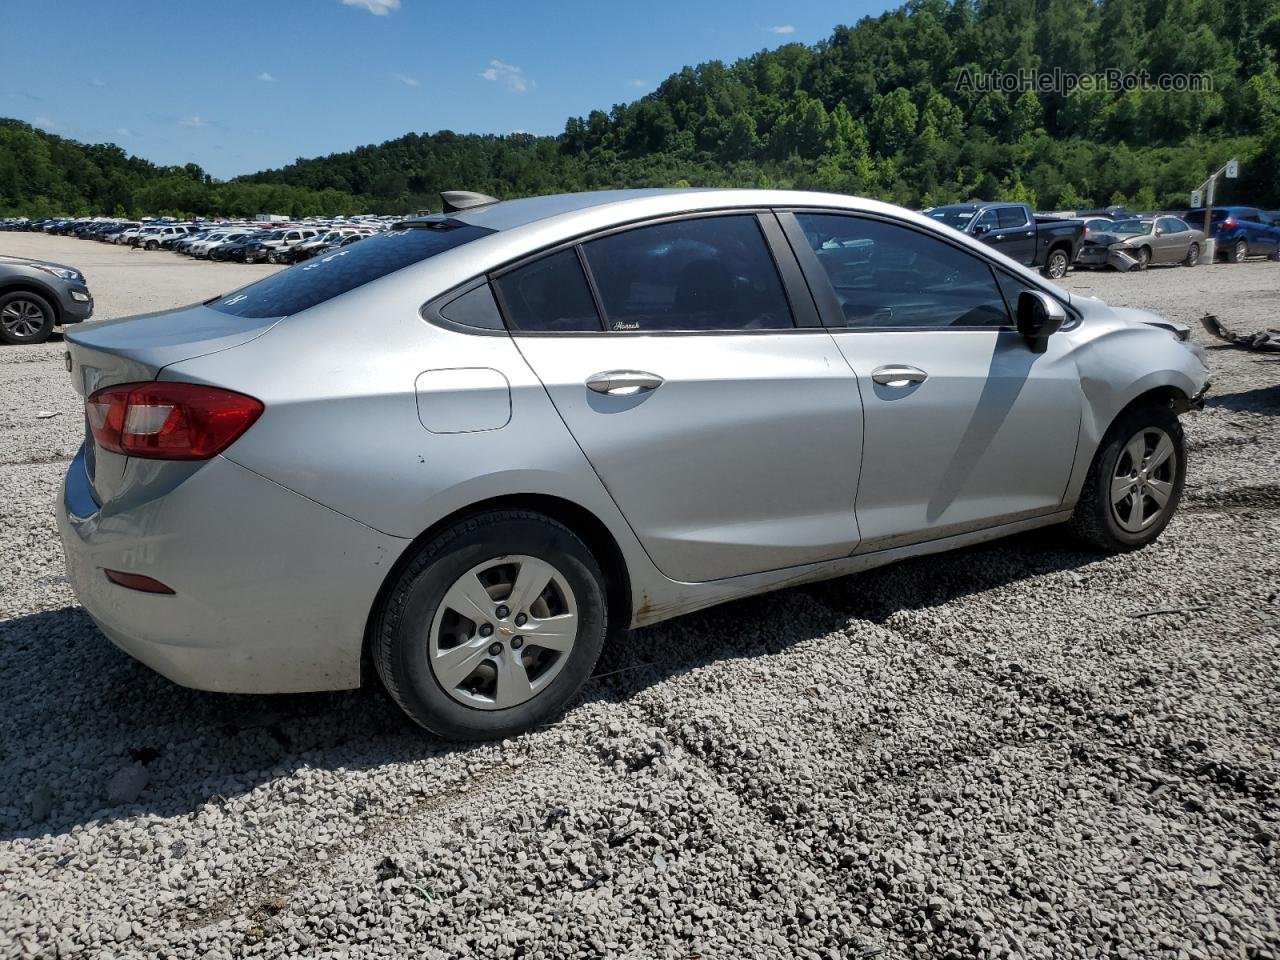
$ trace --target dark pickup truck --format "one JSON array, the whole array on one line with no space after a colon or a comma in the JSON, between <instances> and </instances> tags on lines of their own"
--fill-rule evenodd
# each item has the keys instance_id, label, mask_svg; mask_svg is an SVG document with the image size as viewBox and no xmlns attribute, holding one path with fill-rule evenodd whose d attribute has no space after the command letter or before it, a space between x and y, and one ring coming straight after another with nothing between
<instances>
[{"instance_id":1,"label":"dark pickup truck","mask_svg":"<svg viewBox=\"0 0 1280 960\"><path fill-rule=\"evenodd\" d=\"M1037 217L1027 204L1004 202L972 202L933 207L924 211L925 215L981 240L1018 262L1028 266L1040 267L1043 274L1052 279L1061 279L1075 260L1083 239L1085 228L1083 220Z\"/></svg>"}]
</instances>

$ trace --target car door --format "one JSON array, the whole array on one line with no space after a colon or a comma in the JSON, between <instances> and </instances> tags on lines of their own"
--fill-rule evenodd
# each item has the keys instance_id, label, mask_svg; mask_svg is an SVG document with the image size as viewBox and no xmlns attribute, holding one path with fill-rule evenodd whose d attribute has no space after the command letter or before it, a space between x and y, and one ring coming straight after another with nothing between
<instances>
[{"instance_id":1,"label":"car door","mask_svg":"<svg viewBox=\"0 0 1280 960\"><path fill-rule=\"evenodd\" d=\"M998 249L1007 256L1019 263L1029 265L1034 262L1037 250L1036 225L1029 218L1027 210L1023 206L1011 204L997 208L998 233L1001 240Z\"/></svg>"},{"instance_id":2,"label":"car door","mask_svg":"<svg viewBox=\"0 0 1280 960\"><path fill-rule=\"evenodd\" d=\"M676 581L707 581L847 556L859 542L854 506L862 443L862 422L857 382L833 340L818 322L815 309L772 213L744 212L670 219L634 226L555 251L495 276L492 282L512 336L587 458L659 570ZM786 260L775 263L774 247Z\"/></svg>"},{"instance_id":3,"label":"car door","mask_svg":"<svg viewBox=\"0 0 1280 960\"><path fill-rule=\"evenodd\" d=\"M1160 217L1156 221L1153 239L1154 253L1153 261L1161 263L1176 263L1186 258L1189 239L1184 223L1172 217Z\"/></svg>"},{"instance_id":4,"label":"car door","mask_svg":"<svg viewBox=\"0 0 1280 960\"><path fill-rule=\"evenodd\" d=\"M856 504L862 551L882 549L1059 511L1074 461L1083 403L1069 334L1050 336L1045 353L1034 353L1014 328L1009 305L1029 284L923 228L868 216L796 211L779 216L813 290L824 321L859 380L864 410L863 460ZM839 254L855 243L864 254L856 264Z\"/></svg>"}]
</instances>

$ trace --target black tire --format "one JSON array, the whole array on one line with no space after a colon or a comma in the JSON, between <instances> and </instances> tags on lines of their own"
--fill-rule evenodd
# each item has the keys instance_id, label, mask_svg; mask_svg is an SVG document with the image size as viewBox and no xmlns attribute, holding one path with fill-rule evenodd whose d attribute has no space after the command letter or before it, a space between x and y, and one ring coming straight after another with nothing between
<instances>
[{"instance_id":1,"label":"black tire","mask_svg":"<svg viewBox=\"0 0 1280 960\"><path fill-rule=\"evenodd\" d=\"M1065 277L1069 267L1069 257L1066 251L1059 249L1050 250L1042 271L1043 275L1051 279L1057 280Z\"/></svg>"},{"instance_id":2,"label":"black tire","mask_svg":"<svg viewBox=\"0 0 1280 960\"><path fill-rule=\"evenodd\" d=\"M1239 240L1232 246L1230 257L1231 262L1236 263L1244 263L1248 255L1248 243L1244 240Z\"/></svg>"},{"instance_id":3,"label":"black tire","mask_svg":"<svg viewBox=\"0 0 1280 960\"><path fill-rule=\"evenodd\" d=\"M1197 265L1200 252L1199 244L1193 242L1189 246L1187 255L1182 264L1187 267L1193 267Z\"/></svg>"},{"instance_id":4,"label":"black tire","mask_svg":"<svg viewBox=\"0 0 1280 960\"><path fill-rule=\"evenodd\" d=\"M0 296L0 342L11 345L27 345L41 343L48 340L53 331L56 315L54 308L45 298L27 291L14 291ZM32 310L39 310L41 324L32 328ZM11 310L15 315L7 317L6 312ZM31 328L30 334L24 331Z\"/></svg>"},{"instance_id":5,"label":"black tire","mask_svg":"<svg viewBox=\"0 0 1280 960\"><path fill-rule=\"evenodd\" d=\"M267 262L273 264L278 264L282 262L275 251L272 250L268 252L267 258Z\"/></svg>"},{"instance_id":6,"label":"black tire","mask_svg":"<svg viewBox=\"0 0 1280 960\"><path fill-rule=\"evenodd\" d=\"M1145 547L1158 537L1176 511L1183 490L1187 461L1184 437L1179 419L1169 405L1152 402L1137 405L1124 411L1109 428L1097 450L1069 524L1074 534L1086 543L1108 552L1127 552ZM1150 526L1136 533L1123 529L1114 516L1111 499L1111 483L1129 439L1146 427L1155 427L1164 431L1173 442L1176 473L1168 502Z\"/></svg>"},{"instance_id":7,"label":"black tire","mask_svg":"<svg viewBox=\"0 0 1280 960\"><path fill-rule=\"evenodd\" d=\"M1138 271L1145 271L1150 264L1152 255L1150 248L1144 246L1140 248L1137 253L1137 262L1134 269Z\"/></svg>"},{"instance_id":8,"label":"black tire","mask_svg":"<svg viewBox=\"0 0 1280 960\"><path fill-rule=\"evenodd\" d=\"M145 249L149 251L153 251L157 250L159 245L157 241L151 240L146 242Z\"/></svg>"},{"instance_id":9,"label":"black tire","mask_svg":"<svg viewBox=\"0 0 1280 960\"><path fill-rule=\"evenodd\" d=\"M450 740L490 740L515 735L558 716L589 677L603 648L607 621L607 605L603 574L588 548L572 531L545 515L522 510L503 510L464 519L421 546L396 579L375 618L371 635L372 661L387 692L412 720L431 732ZM463 704L441 685L429 662L428 639L438 610L447 592L465 573L483 562L511 555L526 555L549 563L566 579L577 603L578 632L564 664L543 690L524 702L505 709L484 709Z\"/></svg>"}]
</instances>

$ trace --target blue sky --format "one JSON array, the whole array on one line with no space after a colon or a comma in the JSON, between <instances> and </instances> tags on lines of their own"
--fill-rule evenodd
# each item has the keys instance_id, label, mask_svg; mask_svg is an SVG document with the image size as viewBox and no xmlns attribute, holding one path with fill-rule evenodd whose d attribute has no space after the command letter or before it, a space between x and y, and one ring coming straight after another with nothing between
<instances>
[{"instance_id":1,"label":"blue sky","mask_svg":"<svg viewBox=\"0 0 1280 960\"><path fill-rule=\"evenodd\" d=\"M194 162L224 178L419 131L561 133L566 117L638 98L679 67L712 59L730 60L789 41L813 42L829 36L833 27L894 6L884 0L772 0L560 0L471 0L40 0L0 0L0 36L4 37L4 67L0 74L0 116L16 117L63 136L91 142L110 141L160 164Z\"/></svg>"}]
</instances>

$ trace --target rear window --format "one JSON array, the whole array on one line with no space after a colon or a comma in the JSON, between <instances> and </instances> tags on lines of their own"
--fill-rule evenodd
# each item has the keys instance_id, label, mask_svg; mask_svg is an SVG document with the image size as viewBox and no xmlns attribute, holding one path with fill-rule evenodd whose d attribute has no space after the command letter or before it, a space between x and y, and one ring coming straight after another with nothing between
<instances>
[{"instance_id":1,"label":"rear window","mask_svg":"<svg viewBox=\"0 0 1280 960\"><path fill-rule=\"evenodd\" d=\"M210 303L213 309L238 316L254 318L285 316L297 313L408 266L491 233L490 229L449 221L391 231L361 243L345 246L331 253L283 271Z\"/></svg>"}]
</instances>

